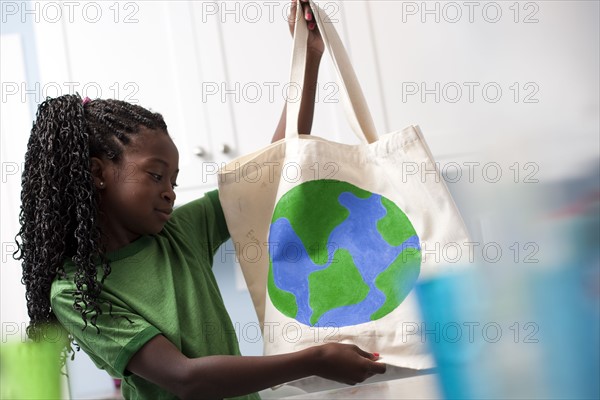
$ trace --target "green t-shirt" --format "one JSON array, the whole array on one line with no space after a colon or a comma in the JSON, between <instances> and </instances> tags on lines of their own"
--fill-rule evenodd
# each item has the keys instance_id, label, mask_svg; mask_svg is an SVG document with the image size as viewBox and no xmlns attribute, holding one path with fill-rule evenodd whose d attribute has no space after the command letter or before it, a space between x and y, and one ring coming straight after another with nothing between
<instances>
[{"instance_id":1,"label":"green t-shirt","mask_svg":"<svg viewBox=\"0 0 600 400\"><path fill-rule=\"evenodd\" d=\"M104 282L101 298L112 302L112 318L106 304L102 304L103 313L96 319L100 333L91 325L82 331L84 324L80 315L73 307L73 295L75 287L73 280L74 265L70 259L65 264L68 280L56 278L51 287L51 306L59 321L99 368L106 370L110 375L123 379L122 392L126 399L172 399L176 397L156 385L126 370L129 360L145 343L158 334L162 334L186 356L192 358L213 355L240 355L238 343L234 328L225 307L212 270L213 257L219 247L229 236L217 191L211 191L203 197L175 209L171 218L159 234L144 236L117 251L107 254L111 267L111 273ZM259 399L259 395L253 394L245 398Z\"/></svg>"}]
</instances>

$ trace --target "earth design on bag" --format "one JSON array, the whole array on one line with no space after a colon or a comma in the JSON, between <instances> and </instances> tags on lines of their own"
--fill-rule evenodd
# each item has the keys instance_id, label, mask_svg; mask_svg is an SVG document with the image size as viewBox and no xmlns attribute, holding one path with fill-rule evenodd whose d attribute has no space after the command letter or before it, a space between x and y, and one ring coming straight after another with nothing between
<instances>
[{"instance_id":1,"label":"earth design on bag","mask_svg":"<svg viewBox=\"0 0 600 400\"><path fill-rule=\"evenodd\" d=\"M273 304L281 313L306 325L320 327L357 325L382 318L398 307L409 293L415 284L420 272L421 258L419 239L410 221L398 206L383 196L359 188L349 183L335 180L315 180L302 183L285 194L277 203L270 226L268 244L270 262L267 287L269 296Z\"/></svg>"}]
</instances>

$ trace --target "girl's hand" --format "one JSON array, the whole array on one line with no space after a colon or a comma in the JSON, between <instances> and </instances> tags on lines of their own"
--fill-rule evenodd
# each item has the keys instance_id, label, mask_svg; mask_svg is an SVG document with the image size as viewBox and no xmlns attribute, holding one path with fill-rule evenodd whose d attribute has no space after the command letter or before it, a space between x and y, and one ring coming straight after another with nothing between
<instances>
[{"instance_id":1,"label":"girl's hand","mask_svg":"<svg viewBox=\"0 0 600 400\"><path fill-rule=\"evenodd\" d=\"M369 353L354 345L335 343L330 343L312 348L315 352L316 375L324 378L351 385L362 382L366 379L376 374L386 373L386 364L375 362L379 358L377 354Z\"/></svg>"},{"instance_id":2,"label":"girl's hand","mask_svg":"<svg viewBox=\"0 0 600 400\"><path fill-rule=\"evenodd\" d=\"M309 1L307 0L301 0L302 11L302 16L298 19L301 21L305 21L309 30L308 43L308 54L320 57L324 51L324 44L316 23L315 18L310 8ZM290 31L293 37L297 11L297 0L291 0L291 6L290 15L288 16L288 20Z\"/></svg>"},{"instance_id":3,"label":"girl's hand","mask_svg":"<svg viewBox=\"0 0 600 400\"><path fill-rule=\"evenodd\" d=\"M183 399L219 398L239 396L291 381L314 375L352 385L361 382L375 374L385 373L386 365L375 361L378 355L366 352L353 345L333 343L317 346L291 353L271 356L240 356L218 355L195 358L188 358L171 342L162 335L157 335L134 354L127 366L127 370L159 386Z\"/></svg>"}]
</instances>

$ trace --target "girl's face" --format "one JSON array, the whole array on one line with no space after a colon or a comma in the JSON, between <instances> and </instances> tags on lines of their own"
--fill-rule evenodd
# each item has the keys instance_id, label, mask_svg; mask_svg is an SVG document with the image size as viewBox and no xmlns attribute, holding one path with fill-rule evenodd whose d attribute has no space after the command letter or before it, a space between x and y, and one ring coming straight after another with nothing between
<instances>
[{"instance_id":1,"label":"girl's face","mask_svg":"<svg viewBox=\"0 0 600 400\"><path fill-rule=\"evenodd\" d=\"M125 148L119 162L107 160L92 159L92 163L96 186L100 191L100 222L107 241L107 251L118 249L145 234L155 234L161 231L168 220L173 209L175 198L174 188L179 170L178 164L179 158L177 149L168 134L161 130L152 130L142 127L140 131Z\"/></svg>"}]
</instances>

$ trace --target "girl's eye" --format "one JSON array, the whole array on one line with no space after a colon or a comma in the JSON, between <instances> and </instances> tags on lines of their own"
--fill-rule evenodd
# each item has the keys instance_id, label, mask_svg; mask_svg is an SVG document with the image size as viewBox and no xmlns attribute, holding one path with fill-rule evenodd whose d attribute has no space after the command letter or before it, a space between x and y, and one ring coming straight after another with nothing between
<instances>
[{"instance_id":1,"label":"girl's eye","mask_svg":"<svg viewBox=\"0 0 600 400\"><path fill-rule=\"evenodd\" d=\"M163 176L155 173L149 173L150 176L157 181L161 181ZM178 186L176 182L171 184L173 190L174 189Z\"/></svg>"},{"instance_id":2,"label":"girl's eye","mask_svg":"<svg viewBox=\"0 0 600 400\"><path fill-rule=\"evenodd\" d=\"M149 173L155 180L160 181L162 178L162 176L158 174L153 173Z\"/></svg>"}]
</instances>

